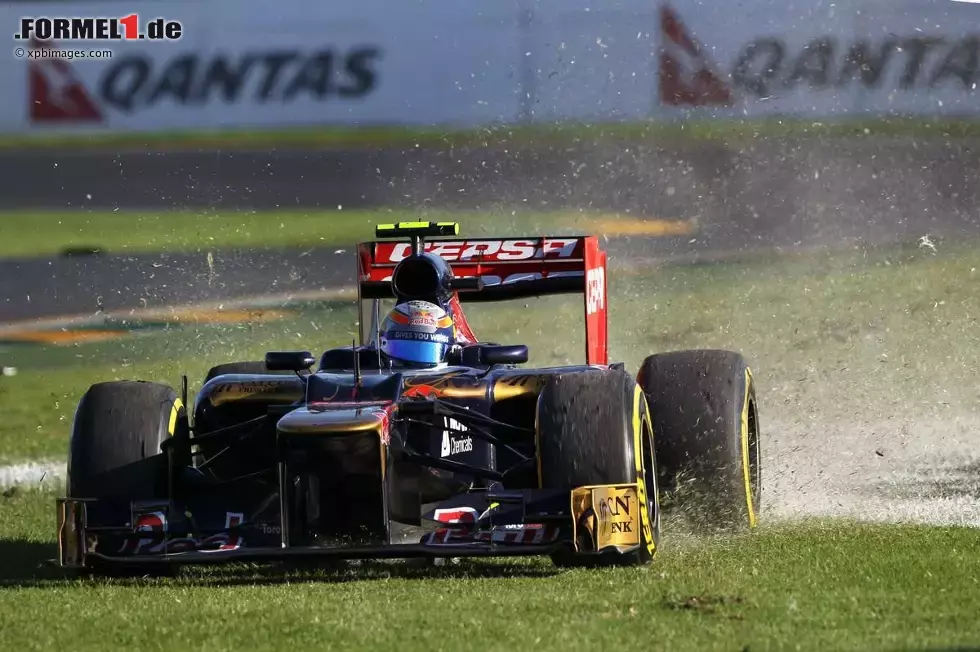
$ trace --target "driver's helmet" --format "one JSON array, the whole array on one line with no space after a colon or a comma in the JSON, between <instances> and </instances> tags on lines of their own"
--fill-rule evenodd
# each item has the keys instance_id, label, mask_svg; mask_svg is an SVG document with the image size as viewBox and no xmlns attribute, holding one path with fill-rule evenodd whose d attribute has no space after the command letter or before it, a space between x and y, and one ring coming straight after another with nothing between
<instances>
[{"instance_id":1,"label":"driver's helmet","mask_svg":"<svg viewBox=\"0 0 980 652\"><path fill-rule=\"evenodd\" d=\"M380 341L382 351L396 363L414 367L435 367L445 363L448 351L454 345L455 331L453 319L443 308L430 302L414 300L396 305L386 317L381 326Z\"/></svg>"}]
</instances>

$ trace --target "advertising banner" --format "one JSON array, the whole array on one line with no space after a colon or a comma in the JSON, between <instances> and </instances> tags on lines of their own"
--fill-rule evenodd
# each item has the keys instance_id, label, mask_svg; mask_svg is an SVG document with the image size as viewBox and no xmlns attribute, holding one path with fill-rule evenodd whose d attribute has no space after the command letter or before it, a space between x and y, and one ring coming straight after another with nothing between
<instances>
[{"instance_id":1,"label":"advertising banner","mask_svg":"<svg viewBox=\"0 0 980 652\"><path fill-rule=\"evenodd\" d=\"M820 0L809 3L778 3L765 0L710 4L695 0L493 0L416 0L407 4L372 0L343 4L293 0L265 3L225 0L191 3L174 0L8 3L0 6L0 22L10 28L12 56L0 60L0 79L8 99L0 105L0 131L39 133L68 130L150 131L348 125L477 127L481 125L575 121L628 121L698 117L804 116L829 120L839 116L918 115L977 115L980 72L980 4L945 0Z\"/></svg>"},{"instance_id":2,"label":"advertising banner","mask_svg":"<svg viewBox=\"0 0 980 652\"><path fill-rule=\"evenodd\" d=\"M456 123L469 126L517 119L520 64L515 13L507 4L488 3L478 19L448 0L426 0L407 7L371 0L351 4L290 2L262 3L219 0L196 3L145 0L141 2L32 3L2 6L0 23L17 26L22 15L59 17L67 14L116 18L135 13L141 19L160 16L181 24L182 34L177 40L25 40L14 44L26 51L41 50L43 57L4 60L0 69L0 82L12 91L13 102L4 104L2 122L4 129L48 130L78 128L124 130L208 129L336 124L427 124ZM96 58L82 55L105 50L111 52Z\"/></svg>"},{"instance_id":3,"label":"advertising banner","mask_svg":"<svg viewBox=\"0 0 980 652\"><path fill-rule=\"evenodd\" d=\"M734 116L791 115L831 118L841 115L923 114L928 115L975 115L978 111L980 71L980 4L938 0L836 0L832 2L796 3L749 2L706 10L690 0L672 0L661 5L660 25L662 45L660 54L658 96L665 115L671 115L671 106L706 115Z\"/></svg>"}]
</instances>

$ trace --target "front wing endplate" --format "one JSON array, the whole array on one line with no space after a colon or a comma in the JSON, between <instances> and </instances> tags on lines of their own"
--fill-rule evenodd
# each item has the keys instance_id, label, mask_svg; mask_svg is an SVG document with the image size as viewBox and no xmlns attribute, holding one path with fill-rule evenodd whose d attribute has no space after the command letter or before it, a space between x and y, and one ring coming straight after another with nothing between
<instances>
[{"instance_id":1,"label":"front wing endplate","mask_svg":"<svg viewBox=\"0 0 980 652\"><path fill-rule=\"evenodd\" d=\"M641 546L641 506L638 501L638 488L636 483L629 484L584 486L573 489L571 493L571 510L573 518L573 536L575 551L581 553L600 553L612 549L624 554Z\"/></svg>"},{"instance_id":2,"label":"front wing endplate","mask_svg":"<svg viewBox=\"0 0 980 652\"><path fill-rule=\"evenodd\" d=\"M83 566L88 547L86 530L87 526L87 501L64 499L58 498L57 503L57 522L58 560L60 567L79 568Z\"/></svg>"}]
</instances>

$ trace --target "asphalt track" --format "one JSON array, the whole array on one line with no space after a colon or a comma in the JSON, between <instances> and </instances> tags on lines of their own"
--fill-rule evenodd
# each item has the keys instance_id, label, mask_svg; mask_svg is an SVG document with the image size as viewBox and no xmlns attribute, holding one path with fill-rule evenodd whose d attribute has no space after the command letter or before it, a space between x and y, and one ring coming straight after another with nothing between
<instances>
[{"instance_id":1,"label":"asphalt track","mask_svg":"<svg viewBox=\"0 0 980 652\"><path fill-rule=\"evenodd\" d=\"M715 257L750 250L815 248L861 242L872 243L912 240L928 235L933 242L980 234L979 142L901 139L889 140L839 140L760 139L747 146L716 144L586 143L518 148L421 149L228 152L82 152L36 151L0 153L0 209L242 209L393 206L426 208L495 209L516 206L529 209L583 208L659 218L697 220L698 232L692 237L610 239L605 245L615 260ZM349 283L353 276L352 258L329 248L286 251L217 251L209 264L205 253L78 257L0 261L0 324L41 318L229 299L252 295L306 291Z\"/></svg>"}]
</instances>

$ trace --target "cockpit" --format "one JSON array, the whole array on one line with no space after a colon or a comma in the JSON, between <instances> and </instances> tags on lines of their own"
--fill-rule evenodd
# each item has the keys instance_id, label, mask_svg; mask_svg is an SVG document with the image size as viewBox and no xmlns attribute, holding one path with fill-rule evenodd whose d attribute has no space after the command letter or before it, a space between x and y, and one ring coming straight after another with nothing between
<instances>
[{"instance_id":1,"label":"cockpit","mask_svg":"<svg viewBox=\"0 0 980 652\"><path fill-rule=\"evenodd\" d=\"M514 365L526 363L528 359L528 349L526 345L502 345L491 343L476 343L457 347L450 350L447 364L451 366L460 366L470 368L489 368L495 365ZM360 346L350 346L328 349L321 355L317 371L339 372L344 371L349 372L357 368L364 370L391 370L392 366L386 355L371 344Z\"/></svg>"}]
</instances>

